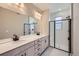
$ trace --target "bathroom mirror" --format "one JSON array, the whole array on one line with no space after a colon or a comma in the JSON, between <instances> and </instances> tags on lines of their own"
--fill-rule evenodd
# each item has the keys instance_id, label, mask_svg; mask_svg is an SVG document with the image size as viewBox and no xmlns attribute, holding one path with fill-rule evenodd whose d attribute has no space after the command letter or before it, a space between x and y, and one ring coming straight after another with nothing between
<instances>
[{"instance_id":1,"label":"bathroom mirror","mask_svg":"<svg viewBox=\"0 0 79 59\"><path fill-rule=\"evenodd\" d=\"M11 38L13 35L14 34L18 35L19 37L25 35L33 34L36 33L37 29L36 30L37 24L37 22L35 18L31 16L25 15L20 14L12 11L4 8L0 8L0 39L4 39Z\"/></svg>"}]
</instances>

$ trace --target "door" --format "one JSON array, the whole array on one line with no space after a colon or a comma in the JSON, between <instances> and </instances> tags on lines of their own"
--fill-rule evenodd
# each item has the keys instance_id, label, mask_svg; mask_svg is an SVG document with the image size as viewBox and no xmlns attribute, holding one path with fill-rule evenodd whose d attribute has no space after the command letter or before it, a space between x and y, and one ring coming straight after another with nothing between
<instances>
[{"instance_id":1,"label":"door","mask_svg":"<svg viewBox=\"0 0 79 59\"><path fill-rule=\"evenodd\" d=\"M68 48L69 43L67 42L69 42L68 39L69 34L68 31L69 27L68 26L68 22L69 24L68 20L64 21L61 21L61 23L54 23L56 24L55 31L55 41L56 39L55 44L56 42L55 47L63 50L68 51L69 46ZM56 22L57 22L57 21L56 20Z\"/></svg>"},{"instance_id":2,"label":"door","mask_svg":"<svg viewBox=\"0 0 79 59\"><path fill-rule=\"evenodd\" d=\"M70 24L70 20L64 19L66 20L60 20L50 21L49 23L49 27L50 41L50 46L51 46L58 49L69 52L71 49L70 50L71 46L71 42L70 44L71 39L68 39L71 37L70 32L71 34L71 29L70 28L72 27L68 27L72 24Z\"/></svg>"}]
</instances>

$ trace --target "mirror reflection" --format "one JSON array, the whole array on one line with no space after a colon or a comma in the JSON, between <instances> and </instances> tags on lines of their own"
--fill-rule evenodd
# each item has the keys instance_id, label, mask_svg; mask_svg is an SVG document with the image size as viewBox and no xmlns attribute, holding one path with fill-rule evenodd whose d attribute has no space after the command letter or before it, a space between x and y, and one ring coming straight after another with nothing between
<instances>
[{"instance_id":1,"label":"mirror reflection","mask_svg":"<svg viewBox=\"0 0 79 59\"><path fill-rule=\"evenodd\" d=\"M33 34L35 34L37 31L37 20L36 22L35 18L31 17L28 17L28 22L26 23L24 23L24 35Z\"/></svg>"},{"instance_id":2,"label":"mirror reflection","mask_svg":"<svg viewBox=\"0 0 79 59\"><path fill-rule=\"evenodd\" d=\"M12 11L4 8L0 8L0 39L2 39L11 38L13 35L14 34L18 35L19 37L24 35L35 34L37 30L36 27L37 27L37 23L36 19L32 16L23 15Z\"/></svg>"}]
</instances>

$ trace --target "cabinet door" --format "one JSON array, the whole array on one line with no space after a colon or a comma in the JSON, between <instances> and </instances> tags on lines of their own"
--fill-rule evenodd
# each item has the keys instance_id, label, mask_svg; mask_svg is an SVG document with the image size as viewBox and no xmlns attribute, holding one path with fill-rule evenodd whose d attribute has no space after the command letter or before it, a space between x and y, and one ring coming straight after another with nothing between
<instances>
[{"instance_id":1,"label":"cabinet door","mask_svg":"<svg viewBox=\"0 0 79 59\"><path fill-rule=\"evenodd\" d=\"M34 54L34 46L31 47L26 50L27 52L27 56L33 56Z\"/></svg>"},{"instance_id":2,"label":"cabinet door","mask_svg":"<svg viewBox=\"0 0 79 59\"><path fill-rule=\"evenodd\" d=\"M14 56L19 55L17 54L21 52L21 49L19 48L15 48L17 49L14 49L3 54L1 55L4 56Z\"/></svg>"},{"instance_id":3,"label":"cabinet door","mask_svg":"<svg viewBox=\"0 0 79 59\"><path fill-rule=\"evenodd\" d=\"M46 36L42 38L42 53L48 46L48 36Z\"/></svg>"},{"instance_id":4,"label":"cabinet door","mask_svg":"<svg viewBox=\"0 0 79 59\"><path fill-rule=\"evenodd\" d=\"M45 49L46 44L45 46L45 40L42 40L42 53ZM43 37L43 39L44 39L44 38Z\"/></svg>"},{"instance_id":5,"label":"cabinet door","mask_svg":"<svg viewBox=\"0 0 79 59\"><path fill-rule=\"evenodd\" d=\"M22 51L15 56L27 56L27 52L26 51Z\"/></svg>"}]
</instances>

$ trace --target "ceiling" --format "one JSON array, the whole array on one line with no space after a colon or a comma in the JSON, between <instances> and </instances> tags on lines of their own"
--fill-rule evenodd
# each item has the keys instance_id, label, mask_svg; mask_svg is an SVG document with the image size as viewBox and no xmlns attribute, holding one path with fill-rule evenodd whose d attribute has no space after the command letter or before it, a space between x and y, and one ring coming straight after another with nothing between
<instances>
[{"instance_id":1,"label":"ceiling","mask_svg":"<svg viewBox=\"0 0 79 59\"><path fill-rule=\"evenodd\" d=\"M70 8L70 3L33 3L34 5L44 11L45 10L49 9L51 13L52 12L56 12L61 10L64 9Z\"/></svg>"},{"instance_id":2,"label":"ceiling","mask_svg":"<svg viewBox=\"0 0 79 59\"><path fill-rule=\"evenodd\" d=\"M66 9L70 9L70 5L71 6L69 3L53 3L49 5L49 8L50 12L53 12L51 13L61 11Z\"/></svg>"},{"instance_id":3,"label":"ceiling","mask_svg":"<svg viewBox=\"0 0 79 59\"><path fill-rule=\"evenodd\" d=\"M36 7L40 8L42 11L47 10L49 7L49 3L33 3Z\"/></svg>"}]
</instances>

